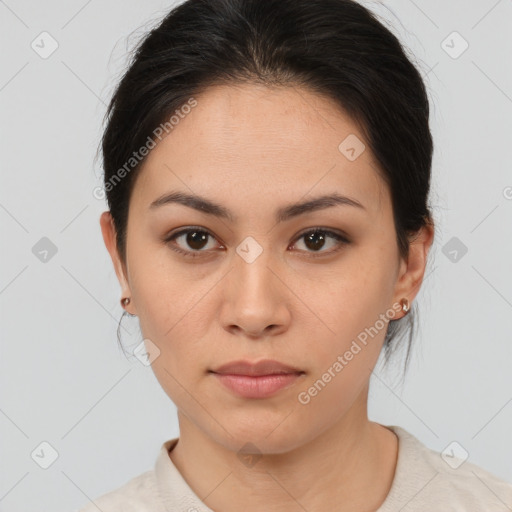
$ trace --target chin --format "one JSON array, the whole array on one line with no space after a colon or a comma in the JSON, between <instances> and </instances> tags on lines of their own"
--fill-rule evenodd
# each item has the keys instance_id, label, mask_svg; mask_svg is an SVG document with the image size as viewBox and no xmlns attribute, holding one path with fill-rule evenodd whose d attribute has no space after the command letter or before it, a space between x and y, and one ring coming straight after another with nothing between
<instances>
[{"instance_id":1,"label":"chin","mask_svg":"<svg viewBox=\"0 0 512 512\"><path fill-rule=\"evenodd\" d=\"M263 410L260 417L256 413L249 418L246 416L245 420L230 419L225 423L229 425L225 430L217 424L214 432L210 431L209 434L217 443L234 452L252 453L256 455L261 454L278 454L285 453L300 447L308 440L304 432L304 425L301 429L297 424L287 424L286 415L269 415ZM291 426L296 431L290 431Z\"/></svg>"}]
</instances>

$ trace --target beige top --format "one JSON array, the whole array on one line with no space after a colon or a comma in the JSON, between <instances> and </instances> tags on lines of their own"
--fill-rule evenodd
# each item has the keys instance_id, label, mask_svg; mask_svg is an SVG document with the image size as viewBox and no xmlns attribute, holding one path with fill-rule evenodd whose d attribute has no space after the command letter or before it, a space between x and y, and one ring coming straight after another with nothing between
<instances>
[{"instance_id":1,"label":"beige top","mask_svg":"<svg viewBox=\"0 0 512 512\"><path fill-rule=\"evenodd\" d=\"M512 512L512 485L466 460L463 464L457 457L443 458L440 453L428 448L409 432L399 426L386 426L397 434L399 442L397 465L390 492L377 512ZM175 445L179 438L174 438L162 444L154 468L132 479L117 489L101 496L84 508L79 512L164 512L212 512L191 489L169 457L169 452Z\"/></svg>"}]
</instances>

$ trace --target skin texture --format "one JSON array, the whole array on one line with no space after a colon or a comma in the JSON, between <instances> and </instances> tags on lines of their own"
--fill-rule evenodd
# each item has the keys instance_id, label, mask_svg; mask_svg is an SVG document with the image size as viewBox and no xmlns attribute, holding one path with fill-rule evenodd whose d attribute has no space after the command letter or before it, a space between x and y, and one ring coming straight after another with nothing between
<instances>
[{"instance_id":1,"label":"skin texture","mask_svg":"<svg viewBox=\"0 0 512 512\"><path fill-rule=\"evenodd\" d=\"M196 97L198 104L150 153L137 179L129 208L126 263L120 260L115 244L115 233L109 212L102 213L100 223L124 296L132 297L127 310L138 317L143 335L159 348L160 354L151 365L158 380L179 411L180 440L169 455L193 490L215 512L247 511L319 511L336 506L336 510L375 511L389 492L396 466L397 439L394 433L366 417L369 379L383 345L386 328L382 328L307 404L300 403L297 395L311 387L349 348L357 335L405 297L412 303L420 288L433 236L433 227L422 229L412 242L408 262L399 258L389 190L379 175L369 146L352 162L337 148L350 133L365 141L362 134L348 116L330 100L303 89L285 87L273 89L253 84L213 86ZM291 365L306 372L291 386L266 399L243 399L224 388L208 370L230 361L244 359L254 361L269 358ZM150 202L171 191L199 194L231 210L235 220L220 219L180 204L169 204L149 211ZM332 192L360 201L365 209L346 205L325 208L277 223L274 217L276 209ZM195 225L212 234L203 244L188 245L186 235L165 243L165 236ZM323 245L307 244L307 235L315 226L346 234L351 243L343 244L327 235ZM263 252L249 264L235 250L248 235L258 243ZM236 453L248 442L256 446L259 459L253 466L242 462ZM190 259L174 251L173 247L200 254Z\"/></svg>"}]
</instances>

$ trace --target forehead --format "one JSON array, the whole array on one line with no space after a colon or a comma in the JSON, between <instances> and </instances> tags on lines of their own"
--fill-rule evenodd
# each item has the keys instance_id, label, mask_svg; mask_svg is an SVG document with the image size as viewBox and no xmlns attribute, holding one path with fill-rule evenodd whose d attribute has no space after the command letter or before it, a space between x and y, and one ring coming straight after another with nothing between
<instances>
[{"instance_id":1,"label":"forehead","mask_svg":"<svg viewBox=\"0 0 512 512\"><path fill-rule=\"evenodd\" d=\"M137 197L148 204L164 192L177 188L235 203L281 197L283 202L334 191L360 199L370 209L378 210L383 207L381 200L385 186L377 172L377 166L362 133L350 118L334 101L297 87L270 88L261 85L243 84L215 86L194 97L197 103L149 153L137 179ZM236 199L232 194L236 188Z\"/></svg>"}]
</instances>

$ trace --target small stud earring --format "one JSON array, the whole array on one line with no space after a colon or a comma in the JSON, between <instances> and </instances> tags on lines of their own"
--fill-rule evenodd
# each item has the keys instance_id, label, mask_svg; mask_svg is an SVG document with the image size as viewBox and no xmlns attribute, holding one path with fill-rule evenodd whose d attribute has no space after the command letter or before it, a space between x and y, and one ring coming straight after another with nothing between
<instances>
[{"instance_id":1,"label":"small stud earring","mask_svg":"<svg viewBox=\"0 0 512 512\"><path fill-rule=\"evenodd\" d=\"M408 313L410 308L408 299L404 298L402 298L400 302L401 306L402 304L402 309L405 313L406 314Z\"/></svg>"},{"instance_id":2,"label":"small stud earring","mask_svg":"<svg viewBox=\"0 0 512 512\"><path fill-rule=\"evenodd\" d=\"M130 304L131 300L129 297L126 297L121 299L121 305L123 308Z\"/></svg>"}]
</instances>

